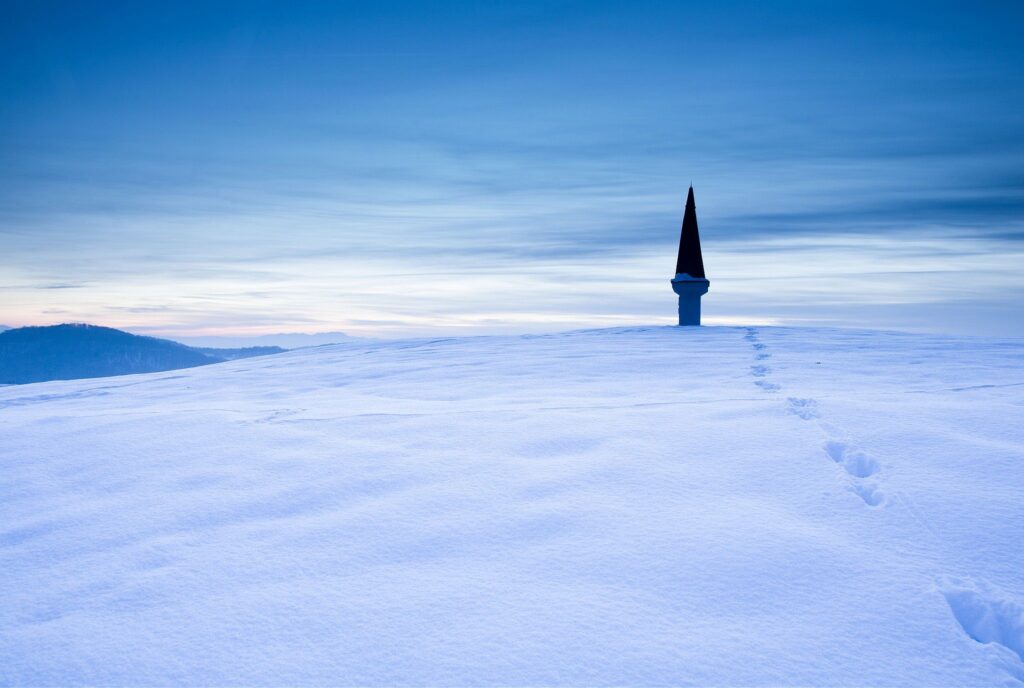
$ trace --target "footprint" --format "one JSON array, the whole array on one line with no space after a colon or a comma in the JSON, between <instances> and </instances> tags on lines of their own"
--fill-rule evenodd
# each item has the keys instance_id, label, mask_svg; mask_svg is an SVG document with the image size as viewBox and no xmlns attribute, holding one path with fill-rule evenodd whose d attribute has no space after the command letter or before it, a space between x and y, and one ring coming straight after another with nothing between
<instances>
[{"instance_id":1,"label":"footprint","mask_svg":"<svg viewBox=\"0 0 1024 688\"><path fill-rule=\"evenodd\" d=\"M1024 605L984 583L954 579L947 579L939 583L939 589L944 596L956 620L967 635L979 643L1000 645L1014 653L1020 661L1024 661Z\"/></svg>"},{"instance_id":2,"label":"footprint","mask_svg":"<svg viewBox=\"0 0 1024 688\"><path fill-rule=\"evenodd\" d=\"M884 496L875 485L868 483L856 483L851 486L851 490L856 494L868 505L873 507L881 505L884 501Z\"/></svg>"},{"instance_id":3,"label":"footprint","mask_svg":"<svg viewBox=\"0 0 1024 688\"><path fill-rule=\"evenodd\" d=\"M761 351L755 355L755 360L766 360L771 358L771 354L763 351Z\"/></svg>"},{"instance_id":4,"label":"footprint","mask_svg":"<svg viewBox=\"0 0 1024 688\"><path fill-rule=\"evenodd\" d=\"M768 392L777 392L781 387L777 384L772 383L765 380L757 380L753 383L757 386Z\"/></svg>"},{"instance_id":5,"label":"footprint","mask_svg":"<svg viewBox=\"0 0 1024 688\"><path fill-rule=\"evenodd\" d=\"M880 470L880 466L876 460L860 451L853 451L847 453L843 463L844 468L849 474L859 478L864 478L872 476Z\"/></svg>"},{"instance_id":6,"label":"footprint","mask_svg":"<svg viewBox=\"0 0 1024 688\"><path fill-rule=\"evenodd\" d=\"M760 343L754 343L753 346L754 349L760 351L765 349L766 347L764 344Z\"/></svg>"},{"instance_id":7,"label":"footprint","mask_svg":"<svg viewBox=\"0 0 1024 688\"><path fill-rule=\"evenodd\" d=\"M832 460L839 464L852 476L859 478L865 478L875 474L881 469L876 460L860 451L850 448L846 443L832 440L825 443L824 448L826 452Z\"/></svg>"},{"instance_id":8,"label":"footprint","mask_svg":"<svg viewBox=\"0 0 1024 688\"><path fill-rule=\"evenodd\" d=\"M811 420L819 417L817 402L813 399L789 397L787 401L790 412L805 420Z\"/></svg>"},{"instance_id":9,"label":"footprint","mask_svg":"<svg viewBox=\"0 0 1024 688\"><path fill-rule=\"evenodd\" d=\"M847 448L845 443L838 441L829 441L825 443L824 448L826 452L832 459L838 463L841 462Z\"/></svg>"},{"instance_id":10,"label":"footprint","mask_svg":"<svg viewBox=\"0 0 1024 688\"><path fill-rule=\"evenodd\" d=\"M771 369L764 365L755 365L751 367L751 374L757 377L764 377L769 373Z\"/></svg>"}]
</instances>

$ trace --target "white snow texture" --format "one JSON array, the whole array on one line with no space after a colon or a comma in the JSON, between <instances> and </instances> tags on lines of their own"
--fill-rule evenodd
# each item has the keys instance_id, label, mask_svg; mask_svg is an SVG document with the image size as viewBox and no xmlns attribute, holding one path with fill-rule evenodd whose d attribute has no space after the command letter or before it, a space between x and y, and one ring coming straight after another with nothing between
<instances>
[{"instance_id":1,"label":"white snow texture","mask_svg":"<svg viewBox=\"0 0 1024 688\"><path fill-rule=\"evenodd\" d=\"M651 327L532 336L348 343L165 373L0 388L0 683L6 685L915 685L1018 685L1024 677L1024 342L823 329Z\"/></svg>"}]
</instances>

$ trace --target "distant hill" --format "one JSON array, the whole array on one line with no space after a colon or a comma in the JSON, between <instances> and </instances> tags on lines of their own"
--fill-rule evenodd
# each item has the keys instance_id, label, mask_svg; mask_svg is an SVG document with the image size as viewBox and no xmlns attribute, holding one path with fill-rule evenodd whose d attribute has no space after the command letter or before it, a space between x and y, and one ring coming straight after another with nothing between
<instances>
[{"instance_id":1,"label":"distant hill","mask_svg":"<svg viewBox=\"0 0 1024 688\"><path fill-rule=\"evenodd\" d=\"M53 326L16 328L0 332L0 384L20 384L53 380L63 380L153 372L200 366L237 358L278 353L284 350L276 347L258 347L229 350L208 349L198 350L173 341L137 335L111 328L84 324L63 324Z\"/></svg>"},{"instance_id":2,"label":"distant hill","mask_svg":"<svg viewBox=\"0 0 1024 688\"><path fill-rule=\"evenodd\" d=\"M249 346L251 347L231 348L188 347L205 355L216 358L220 360L232 360L280 353L286 350L280 347L274 346Z\"/></svg>"}]
</instances>

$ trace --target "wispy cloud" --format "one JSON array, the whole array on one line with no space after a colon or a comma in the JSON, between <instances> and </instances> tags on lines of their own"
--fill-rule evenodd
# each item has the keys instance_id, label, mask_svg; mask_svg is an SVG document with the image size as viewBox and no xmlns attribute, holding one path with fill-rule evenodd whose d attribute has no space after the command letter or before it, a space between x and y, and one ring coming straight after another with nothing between
<instances>
[{"instance_id":1,"label":"wispy cloud","mask_svg":"<svg viewBox=\"0 0 1024 688\"><path fill-rule=\"evenodd\" d=\"M796 322L840 317L870 326L871 303L885 325L893 304L980 303L969 327L1001 332L1022 279L1008 261L1019 260L1024 219L1024 53L1013 30L1021 12L1008 6L908 8L781 5L769 13L754 4L704 6L529 3L464 10L399 4L394 11L296 8L282 16L254 6L244 17L181 7L157 20L142 6L124 11L113 31L106 8L82 10L75 23L23 5L10 19L0 78L9 96L0 107L0 279L6 284L2 320L47 322L57 309L76 319L175 332L346 328L371 335L458 329L549 328L671 319L672 297L666 286L687 183L693 179L713 287L707 305L710 316ZM907 319L940 329L960 326L928 306Z\"/></svg>"}]
</instances>

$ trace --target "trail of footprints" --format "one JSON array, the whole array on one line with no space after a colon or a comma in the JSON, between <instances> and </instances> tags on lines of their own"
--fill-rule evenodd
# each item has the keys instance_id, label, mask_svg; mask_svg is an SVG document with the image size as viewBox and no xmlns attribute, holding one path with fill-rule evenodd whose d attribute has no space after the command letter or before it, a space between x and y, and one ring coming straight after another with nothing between
<instances>
[{"instance_id":1,"label":"trail of footprints","mask_svg":"<svg viewBox=\"0 0 1024 688\"><path fill-rule=\"evenodd\" d=\"M944 577L937 580L935 590L943 595L957 623L965 634L978 643L996 646L1003 666L1013 678L1024 681L1024 604L982 581ZM842 470L850 490L871 507L881 507L887 500L875 482L882 469L878 461L845 439L842 431L821 419L817 402L813 399L789 397L787 401L788 410L803 420L815 422L828 439L822 445L823 453ZM749 370L755 385L768 392L778 392L782 387L768 380L771 370L766 362L772 357L759 338L756 328L747 328L745 339L753 346L755 362Z\"/></svg>"},{"instance_id":2,"label":"trail of footprints","mask_svg":"<svg viewBox=\"0 0 1024 688\"><path fill-rule=\"evenodd\" d=\"M886 499L873 479L879 474L881 467L877 460L861 451L848 441L842 438L842 433L832 426L821 421L816 400L791 397L787 400L789 411L804 420L815 421L828 439L823 444L823 453L845 472L849 489L869 506L876 507L883 505ZM754 384L765 391L774 393L781 390L781 386L768 380L772 368L766 362L772 357L766 347L760 340L756 329L748 328L744 338L753 346L755 362L750 368L750 373L754 380Z\"/></svg>"}]
</instances>

